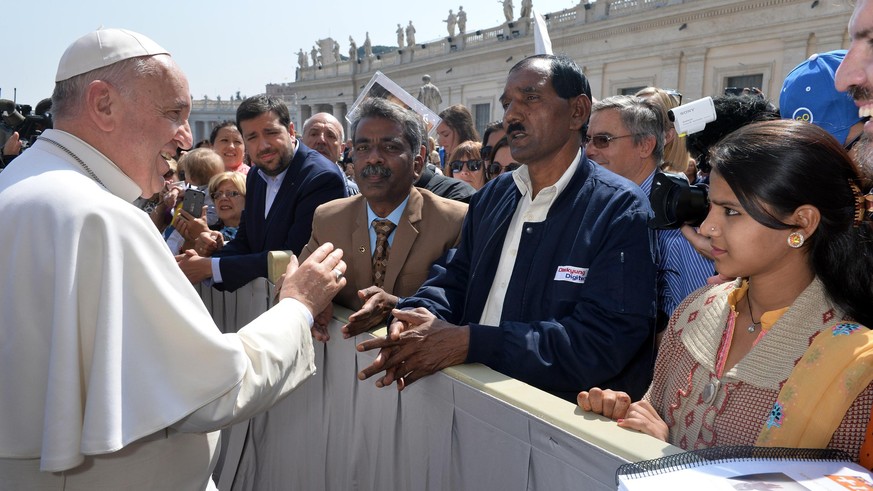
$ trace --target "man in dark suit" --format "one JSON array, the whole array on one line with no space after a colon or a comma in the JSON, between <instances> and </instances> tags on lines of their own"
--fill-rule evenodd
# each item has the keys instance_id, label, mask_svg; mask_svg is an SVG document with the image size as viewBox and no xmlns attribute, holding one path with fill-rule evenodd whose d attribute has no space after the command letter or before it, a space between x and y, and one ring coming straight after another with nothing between
<instances>
[{"instance_id":1,"label":"man in dark suit","mask_svg":"<svg viewBox=\"0 0 873 491\"><path fill-rule=\"evenodd\" d=\"M422 144L422 130L418 115L384 100L373 98L364 103L351 127L353 138L352 156L360 195L327 203L316 210L312 228L312 236L301 255L302 260L324 243L329 242L345 251L347 285L334 298L335 303L356 311L342 329L345 337L353 336L381 324L397 303L399 296L409 296L416 292L427 277L431 265L458 243L467 205L440 197L428 191L412 186L421 173L427 149ZM387 243L384 272L377 271L380 251L379 220L386 219L392 224L383 233L382 244ZM314 330L315 337L324 340L328 337L324 331Z\"/></svg>"},{"instance_id":2,"label":"man in dark suit","mask_svg":"<svg viewBox=\"0 0 873 491\"><path fill-rule=\"evenodd\" d=\"M280 99L263 94L244 100L237 110L237 124L243 136L247 151L254 166L247 176L245 208L236 238L221 247L215 234L202 234L195 246L197 252L188 251L177 260L191 282L212 278L215 288L232 291L259 277L267 277L267 255L270 250L289 250L298 255L311 234L312 219L315 209L323 203L347 196L344 177L338 167L319 153L297 141L287 107ZM210 254L214 257L208 259L201 256Z\"/></svg>"}]
</instances>

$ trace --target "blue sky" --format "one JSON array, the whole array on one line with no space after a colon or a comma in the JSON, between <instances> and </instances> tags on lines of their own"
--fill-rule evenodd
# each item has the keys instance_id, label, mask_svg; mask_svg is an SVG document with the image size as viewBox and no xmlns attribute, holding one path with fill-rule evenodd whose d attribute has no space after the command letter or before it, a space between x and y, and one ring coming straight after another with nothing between
<instances>
[{"instance_id":1,"label":"blue sky","mask_svg":"<svg viewBox=\"0 0 873 491\"><path fill-rule=\"evenodd\" d=\"M347 54L349 35L361 46L367 30L374 45L396 45L396 25L412 21L416 28L416 41L420 43L446 36L446 18L450 8L456 12L460 4L468 14L467 32L496 26L504 21L502 6L498 0L455 1L382 1L322 0L311 2L272 0L229 1L149 0L134 2L99 0L62 1L46 0L29 4L18 2L4 14L3 37L6 41L0 56L0 98L13 100L13 89L17 87L17 103L34 105L51 94L57 63L66 47L76 38L99 27L122 27L146 34L171 52L188 77L191 91L195 98L220 96L225 99L237 91L246 96L262 92L267 83L293 82L297 61L296 52L302 48L307 53L319 38L334 37L340 44L342 54ZM533 0L534 10L543 13L554 12L575 6L579 0ZM521 0L513 0L517 17Z\"/></svg>"}]
</instances>

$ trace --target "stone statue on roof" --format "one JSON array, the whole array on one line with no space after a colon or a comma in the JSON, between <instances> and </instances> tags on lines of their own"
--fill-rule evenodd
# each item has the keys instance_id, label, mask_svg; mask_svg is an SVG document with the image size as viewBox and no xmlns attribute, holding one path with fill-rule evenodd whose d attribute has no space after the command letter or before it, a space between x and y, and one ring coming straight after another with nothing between
<instances>
[{"instance_id":1,"label":"stone statue on roof","mask_svg":"<svg viewBox=\"0 0 873 491\"><path fill-rule=\"evenodd\" d=\"M373 56L372 47L371 41L368 32L366 32L365 40L363 45L365 57L369 57L368 58Z\"/></svg>"},{"instance_id":2,"label":"stone statue on roof","mask_svg":"<svg viewBox=\"0 0 873 491\"><path fill-rule=\"evenodd\" d=\"M427 107L436 113L438 110L439 105L442 101L441 95L439 90L435 85L431 83L431 79L430 75L424 75L421 80L425 83L420 88L417 98L417 100L423 103Z\"/></svg>"},{"instance_id":3,"label":"stone statue on roof","mask_svg":"<svg viewBox=\"0 0 873 491\"><path fill-rule=\"evenodd\" d=\"M415 36L416 30L411 20L410 20L406 28L406 45L409 47L413 47L415 44Z\"/></svg>"},{"instance_id":4,"label":"stone statue on roof","mask_svg":"<svg viewBox=\"0 0 873 491\"><path fill-rule=\"evenodd\" d=\"M450 8L448 18L442 21L447 23L447 29L449 37L455 37L455 32L457 21L457 17Z\"/></svg>"}]
</instances>

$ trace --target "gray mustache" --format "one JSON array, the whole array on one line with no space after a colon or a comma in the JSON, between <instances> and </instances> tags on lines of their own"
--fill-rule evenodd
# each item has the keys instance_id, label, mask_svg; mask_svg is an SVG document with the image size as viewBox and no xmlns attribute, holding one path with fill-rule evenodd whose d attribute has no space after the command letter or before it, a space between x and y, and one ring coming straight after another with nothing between
<instances>
[{"instance_id":1,"label":"gray mustache","mask_svg":"<svg viewBox=\"0 0 873 491\"><path fill-rule=\"evenodd\" d=\"M391 169L381 166L372 165L368 165L362 170L361 175L364 178L373 176L384 177L391 177L392 173Z\"/></svg>"}]
</instances>

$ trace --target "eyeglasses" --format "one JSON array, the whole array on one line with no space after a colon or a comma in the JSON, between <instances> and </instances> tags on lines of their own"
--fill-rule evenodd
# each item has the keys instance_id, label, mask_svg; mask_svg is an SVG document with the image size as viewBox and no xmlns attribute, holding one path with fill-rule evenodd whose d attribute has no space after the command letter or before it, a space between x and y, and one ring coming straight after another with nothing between
<instances>
[{"instance_id":1,"label":"eyeglasses","mask_svg":"<svg viewBox=\"0 0 873 491\"><path fill-rule=\"evenodd\" d=\"M519 168L521 164L514 162L512 162L503 167L500 162L494 161L488 168L489 172L491 176L495 176L500 174L504 172L511 172Z\"/></svg>"},{"instance_id":2,"label":"eyeglasses","mask_svg":"<svg viewBox=\"0 0 873 491\"><path fill-rule=\"evenodd\" d=\"M237 191L216 191L210 195L213 200L217 200L225 197L230 198L234 198L243 194Z\"/></svg>"},{"instance_id":3,"label":"eyeglasses","mask_svg":"<svg viewBox=\"0 0 873 491\"><path fill-rule=\"evenodd\" d=\"M664 92L671 96L676 98L677 100L677 105L681 105L682 101L683 95L674 89L664 89Z\"/></svg>"},{"instance_id":4,"label":"eyeglasses","mask_svg":"<svg viewBox=\"0 0 873 491\"><path fill-rule=\"evenodd\" d=\"M465 165L470 172L476 172L480 170L484 164L483 160L468 160L464 161L460 160L457 160L450 163L450 167L453 173L461 171Z\"/></svg>"},{"instance_id":5,"label":"eyeglasses","mask_svg":"<svg viewBox=\"0 0 873 491\"><path fill-rule=\"evenodd\" d=\"M600 149L604 149L608 147L613 140L635 136L632 134L620 136L613 136L607 135L600 134L592 136L586 135L585 140L586 145L592 143L593 143L596 148Z\"/></svg>"}]
</instances>

